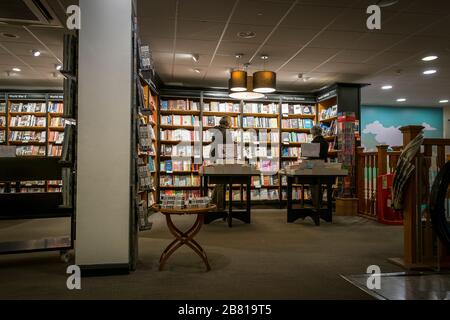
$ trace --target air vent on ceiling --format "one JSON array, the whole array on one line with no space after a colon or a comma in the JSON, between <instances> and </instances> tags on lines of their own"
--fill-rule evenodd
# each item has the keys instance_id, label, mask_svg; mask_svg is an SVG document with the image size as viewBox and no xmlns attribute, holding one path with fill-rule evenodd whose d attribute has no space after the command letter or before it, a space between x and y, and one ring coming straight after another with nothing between
<instances>
[{"instance_id":1,"label":"air vent on ceiling","mask_svg":"<svg viewBox=\"0 0 450 320\"><path fill-rule=\"evenodd\" d=\"M61 23L46 0L2 0L0 3L0 21L6 22L12 24L30 25L30 24L46 26L61 26Z\"/></svg>"}]
</instances>

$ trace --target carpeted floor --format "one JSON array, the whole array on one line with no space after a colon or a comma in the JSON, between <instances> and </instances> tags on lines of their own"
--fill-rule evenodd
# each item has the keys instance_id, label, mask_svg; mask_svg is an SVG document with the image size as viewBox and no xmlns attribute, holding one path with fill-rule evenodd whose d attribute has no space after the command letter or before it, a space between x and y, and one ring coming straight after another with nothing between
<instances>
[{"instance_id":1,"label":"carpeted floor","mask_svg":"<svg viewBox=\"0 0 450 320\"><path fill-rule=\"evenodd\" d=\"M373 299L369 296L343 279L340 275L363 274L369 265L379 265L382 272L396 272L402 270L387 262L387 258L401 256L403 248L402 227L384 226L372 221L356 217L336 217L332 225L324 221L320 227L316 227L309 218L304 221L300 220L293 224L287 224L285 210L253 210L252 215L252 224L246 225L236 220L231 230L221 220L203 227L196 239L206 250L213 270L206 273L202 260L188 248L183 247L170 258L163 272L158 271L159 255L172 239L161 214L153 215L154 225L152 230L141 234L139 245L140 259L138 270L129 275L91 278L82 278L82 291L69 291L66 287L66 265L60 261L59 254L55 252L0 256L0 299L243 299ZM59 220L0 222L0 241L18 240L18 234L27 239L64 235L68 222ZM192 217L177 217L176 224L187 227L191 224Z\"/></svg>"}]
</instances>

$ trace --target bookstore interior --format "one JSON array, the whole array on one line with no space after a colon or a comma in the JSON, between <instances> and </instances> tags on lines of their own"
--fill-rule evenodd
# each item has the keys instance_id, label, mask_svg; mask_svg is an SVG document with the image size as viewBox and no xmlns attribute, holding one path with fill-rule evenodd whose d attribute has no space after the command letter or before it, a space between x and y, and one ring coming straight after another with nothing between
<instances>
[{"instance_id":1,"label":"bookstore interior","mask_svg":"<svg viewBox=\"0 0 450 320\"><path fill-rule=\"evenodd\" d=\"M348 0L280 1L258 0L88 0L33 1L17 0L0 3L0 299L46 298L249 299L450 299L450 214L447 188L450 182L450 88L449 2L445 0Z\"/></svg>"}]
</instances>

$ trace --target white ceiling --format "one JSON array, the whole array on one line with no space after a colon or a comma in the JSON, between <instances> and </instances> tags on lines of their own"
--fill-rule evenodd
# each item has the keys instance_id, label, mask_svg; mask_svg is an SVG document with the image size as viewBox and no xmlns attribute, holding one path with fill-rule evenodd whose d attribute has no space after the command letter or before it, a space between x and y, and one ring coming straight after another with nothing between
<instances>
[{"instance_id":1,"label":"white ceiling","mask_svg":"<svg viewBox=\"0 0 450 320\"><path fill-rule=\"evenodd\" d=\"M226 88L230 69L236 66L235 53L244 53L241 63L251 61L250 73L263 68L260 54L268 54L270 58L265 67L277 72L278 90L303 92L317 89L335 82L350 82L371 83L363 91L363 103L393 105L398 97L407 97L407 105L436 106L439 99L450 98L450 0L401 0L395 5L382 10L382 30L372 32L366 28L366 7L378 0L137 0L141 35L144 43L151 45L157 71L166 84L182 84L186 86L217 87ZM11 39L0 36L0 88L38 87L45 88L61 88L62 80L53 76L55 65L62 60L62 46L64 9L77 0L40 0L48 4L55 18L51 25L44 23L2 23L0 18L0 33L12 33L18 35L18 39ZM22 0L2 0L0 4L0 17L15 8ZM253 31L257 35L251 39L238 38L237 33L242 31ZM419 59L428 54L435 54L439 56L438 60L426 63ZM425 77L421 72L428 67L437 68L438 74ZM6 74L14 67L20 67L23 71L11 77ZM31 49L40 49L43 54L38 58L32 57ZM388 91L379 90L382 84L391 84L395 89ZM200 54L200 61L196 64L189 56L194 53ZM297 79L299 72L312 79L306 82ZM200 73L194 72L194 68L200 69Z\"/></svg>"},{"instance_id":2,"label":"white ceiling","mask_svg":"<svg viewBox=\"0 0 450 320\"><path fill-rule=\"evenodd\" d=\"M363 104L396 104L395 99L406 96L408 105L436 106L438 99L450 98L450 0L401 0L396 5L382 9L382 29L371 31L366 28L366 8L377 0L188 0L138 0L139 20L143 41L151 46L157 71L165 83L182 84L186 86L217 87L226 87L230 68L236 67L235 53L244 53L241 63L251 61L250 73L263 68L260 54L268 54L270 58L265 67L277 72L277 90L304 91L317 89L334 82L359 82L372 84L363 90ZM257 35L251 39L238 38L237 33L242 31L253 31ZM426 77L420 73L427 67L438 68L438 74ZM432 53L438 55L438 60L427 63L421 61L421 57ZM395 88L390 91L380 91L382 84L391 84ZM296 78L300 72L312 79L304 82ZM189 54L200 54L200 60L197 64L190 58ZM200 73L193 72L195 68L200 69Z\"/></svg>"}]
</instances>

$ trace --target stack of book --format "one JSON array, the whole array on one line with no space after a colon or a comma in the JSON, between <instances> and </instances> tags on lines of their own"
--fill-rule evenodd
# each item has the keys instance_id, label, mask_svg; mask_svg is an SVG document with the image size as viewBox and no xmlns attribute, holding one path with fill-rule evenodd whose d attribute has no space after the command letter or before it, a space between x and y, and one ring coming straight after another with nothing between
<instances>
[{"instance_id":1,"label":"stack of book","mask_svg":"<svg viewBox=\"0 0 450 320\"><path fill-rule=\"evenodd\" d=\"M323 109L320 114L320 119L322 120L326 120L330 118L333 118L337 116L337 105L334 105L326 109Z\"/></svg>"},{"instance_id":2,"label":"stack of book","mask_svg":"<svg viewBox=\"0 0 450 320\"><path fill-rule=\"evenodd\" d=\"M44 131L11 131L9 137L9 141L12 142L16 142L31 143L35 142L40 143L45 143L46 141L46 132Z\"/></svg>"},{"instance_id":3,"label":"stack of book","mask_svg":"<svg viewBox=\"0 0 450 320\"><path fill-rule=\"evenodd\" d=\"M52 131L50 131L49 134L49 140L48 142L52 144L56 144L60 145L63 143L64 137L64 132Z\"/></svg>"},{"instance_id":4,"label":"stack of book","mask_svg":"<svg viewBox=\"0 0 450 320\"><path fill-rule=\"evenodd\" d=\"M16 148L16 155L19 156L45 156L46 154L46 148L43 146L20 146Z\"/></svg>"},{"instance_id":5,"label":"stack of book","mask_svg":"<svg viewBox=\"0 0 450 320\"><path fill-rule=\"evenodd\" d=\"M48 108L48 112L51 113L55 113L62 114L63 112L63 103L61 102L50 102Z\"/></svg>"},{"instance_id":6,"label":"stack of book","mask_svg":"<svg viewBox=\"0 0 450 320\"><path fill-rule=\"evenodd\" d=\"M310 143L312 140L313 139L311 134L304 133L288 132L284 132L283 131L282 136L283 143L291 143L289 142L298 143Z\"/></svg>"},{"instance_id":7,"label":"stack of book","mask_svg":"<svg viewBox=\"0 0 450 320\"><path fill-rule=\"evenodd\" d=\"M184 129L177 129L175 130L160 130L160 138L161 140L172 141L185 141L187 142L200 141L200 131L191 131Z\"/></svg>"},{"instance_id":8,"label":"stack of book","mask_svg":"<svg viewBox=\"0 0 450 320\"><path fill-rule=\"evenodd\" d=\"M188 115L164 115L162 116L161 117L161 125L185 126L198 126L199 124L199 118L198 116Z\"/></svg>"},{"instance_id":9,"label":"stack of book","mask_svg":"<svg viewBox=\"0 0 450 320\"><path fill-rule=\"evenodd\" d=\"M299 147L284 147L283 145L282 150L282 157L297 157L301 156L301 148Z\"/></svg>"},{"instance_id":10,"label":"stack of book","mask_svg":"<svg viewBox=\"0 0 450 320\"><path fill-rule=\"evenodd\" d=\"M59 117L53 117L55 118L51 118L50 125L50 127L57 128L63 128L65 124L65 122L63 118Z\"/></svg>"}]
</instances>

